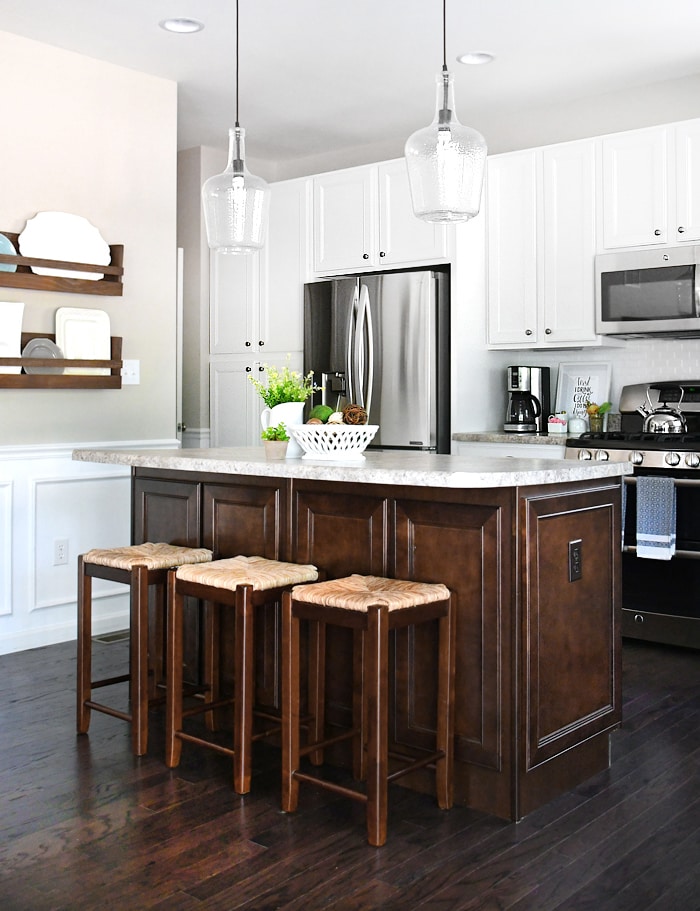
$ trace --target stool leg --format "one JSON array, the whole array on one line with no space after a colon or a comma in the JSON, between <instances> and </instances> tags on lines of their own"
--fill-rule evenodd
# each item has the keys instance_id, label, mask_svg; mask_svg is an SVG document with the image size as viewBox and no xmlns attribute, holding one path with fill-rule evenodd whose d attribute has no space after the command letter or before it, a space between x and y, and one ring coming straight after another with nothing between
<instances>
[{"instance_id":1,"label":"stool leg","mask_svg":"<svg viewBox=\"0 0 700 911\"><path fill-rule=\"evenodd\" d=\"M438 806L443 809L450 809L453 804L454 727L455 661L455 609L453 597L448 604L448 614L439 620L439 643L437 737L436 749L444 751L445 757L436 762L436 795Z\"/></svg>"},{"instance_id":2,"label":"stool leg","mask_svg":"<svg viewBox=\"0 0 700 911\"><path fill-rule=\"evenodd\" d=\"M176 592L176 571L172 570L168 575L167 649L166 672L166 765L171 768L177 766L180 761L182 742L175 734L182 729L183 669L183 596Z\"/></svg>"},{"instance_id":3,"label":"stool leg","mask_svg":"<svg viewBox=\"0 0 700 911\"><path fill-rule=\"evenodd\" d=\"M353 777L359 781L364 781L367 775L365 746L367 735L367 724L364 673L365 630L353 630L353 662L352 675L353 683L352 706L352 722L355 733L352 740L353 754Z\"/></svg>"},{"instance_id":4,"label":"stool leg","mask_svg":"<svg viewBox=\"0 0 700 911\"><path fill-rule=\"evenodd\" d=\"M369 845L380 847L386 842L387 832L388 766L388 706L389 619L387 606L370 605L368 609L365 651L364 685L366 689L368 730L367 735L367 829Z\"/></svg>"},{"instance_id":5,"label":"stool leg","mask_svg":"<svg viewBox=\"0 0 700 911\"><path fill-rule=\"evenodd\" d=\"M85 702L91 698L91 626L92 606L91 601L92 579L86 574L82 554L78 559L77 615L77 733L87 733L89 729L91 713Z\"/></svg>"},{"instance_id":6,"label":"stool leg","mask_svg":"<svg viewBox=\"0 0 700 911\"><path fill-rule=\"evenodd\" d=\"M220 612L219 606L210 602L204 602L204 680L206 687L204 698L205 703L217 702L220 691ZM207 730L213 732L218 729L216 714L216 710L205 712L205 722Z\"/></svg>"},{"instance_id":7,"label":"stool leg","mask_svg":"<svg viewBox=\"0 0 700 911\"><path fill-rule=\"evenodd\" d=\"M292 812L296 810L298 803L299 783L294 776L294 772L299 768L299 707L300 675L299 646L300 639L298 618L293 616L291 593L286 591L283 595L282 610L282 747L282 794L281 807L284 812Z\"/></svg>"},{"instance_id":8,"label":"stool leg","mask_svg":"<svg viewBox=\"0 0 700 911\"><path fill-rule=\"evenodd\" d=\"M147 752L148 724L148 569L144 566L135 566L132 572L130 603L130 671L132 746L133 754L140 756Z\"/></svg>"},{"instance_id":9,"label":"stool leg","mask_svg":"<svg viewBox=\"0 0 700 911\"><path fill-rule=\"evenodd\" d=\"M309 621L308 689L309 711L313 716L308 728L308 740L309 744L323 741L325 737L325 676L326 634L326 624L319 621ZM321 766L324 760L324 750L315 750L309 754L309 759L314 766Z\"/></svg>"},{"instance_id":10,"label":"stool leg","mask_svg":"<svg viewBox=\"0 0 700 911\"><path fill-rule=\"evenodd\" d=\"M250 791L251 777L251 757L253 724L254 650L252 590L251 586L239 586L236 592L235 619L234 713L234 790L239 794L245 794Z\"/></svg>"}]
</instances>

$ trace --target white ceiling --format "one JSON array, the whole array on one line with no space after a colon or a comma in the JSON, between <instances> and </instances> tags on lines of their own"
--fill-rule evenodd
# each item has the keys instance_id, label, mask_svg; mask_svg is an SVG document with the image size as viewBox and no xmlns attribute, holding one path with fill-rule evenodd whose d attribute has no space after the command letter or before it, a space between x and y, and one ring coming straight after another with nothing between
<instances>
[{"instance_id":1,"label":"white ceiling","mask_svg":"<svg viewBox=\"0 0 700 911\"><path fill-rule=\"evenodd\" d=\"M442 63L442 0L240 0L241 55L240 121L246 130L249 156L279 162L362 146L395 146L399 155L406 136L433 119L434 79ZM447 0L448 66L455 76L458 119L488 134L486 125L527 116L527 112L553 105L566 106L578 100L700 74L700 0ZM179 148L223 145L235 111L235 0L0 0L0 29L179 82ZM157 26L160 19L182 15L203 21L206 29L194 35L170 35ZM494 64L468 68L454 62L457 53L484 49L497 55Z\"/></svg>"}]
</instances>

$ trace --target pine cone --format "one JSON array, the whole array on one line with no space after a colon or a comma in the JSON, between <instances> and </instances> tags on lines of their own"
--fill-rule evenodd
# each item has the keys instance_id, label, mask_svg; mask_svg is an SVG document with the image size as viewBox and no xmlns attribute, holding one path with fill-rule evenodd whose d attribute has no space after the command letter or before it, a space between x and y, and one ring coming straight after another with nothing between
<instances>
[{"instance_id":1,"label":"pine cone","mask_svg":"<svg viewBox=\"0 0 700 911\"><path fill-rule=\"evenodd\" d=\"M368 415L364 408L356 404L348 404L343 410L343 420L345 424L354 425L359 425L366 424L368 420Z\"/></svg>"}]
</instances>

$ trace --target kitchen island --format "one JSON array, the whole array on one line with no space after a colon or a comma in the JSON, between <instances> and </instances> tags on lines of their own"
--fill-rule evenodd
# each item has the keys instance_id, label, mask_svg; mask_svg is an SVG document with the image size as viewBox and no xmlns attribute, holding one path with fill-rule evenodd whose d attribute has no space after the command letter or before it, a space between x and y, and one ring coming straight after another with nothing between
<instances>
[{"instance_id":1,"label":"kitchen island","mask_svg":"<svg viewBox=\"0 0 700 911\"><path fill-rule=\"evenodd\" d=\"M318 565L329 577L358 573L445 583L457 594L457 644L455 796L457 802L513 821L609 766L609 734L620 722L620 477L631 470L624 464L566 462L559 460L478 458L417 453L368 453L364 462L344 463L300 460L266 461L261 449L194 450L77 450L74 459L126 465L132 467L132 537L135 544L149 539L211 548L218 557L245 553ZM392 694L391 739L396 745L428 750L434 728L435 682L433 627L397 632L393 656L396 685ZM262 611L258 622L256 700L265 706L278 706L279 610ZM329 643L329 722L347 723L351 709L349 674L351 643L344 630L333 630ZM432 776L420 772L403 782L418 789L431 789ZM189 635L196 641L197 624L194 604ZM221 645L225 650L231 631L224 629ZM196 665L198 650L194 648L187 660ZM340 750L332 759L342 764L346 758Z\"/></svg>"}]
</instances>

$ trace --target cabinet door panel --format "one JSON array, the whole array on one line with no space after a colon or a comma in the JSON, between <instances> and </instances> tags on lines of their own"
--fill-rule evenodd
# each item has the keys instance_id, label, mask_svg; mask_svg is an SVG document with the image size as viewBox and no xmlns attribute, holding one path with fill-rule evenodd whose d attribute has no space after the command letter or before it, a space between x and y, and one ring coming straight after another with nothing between
<instances>
[{"instance_id":1,"label":"cabinet door panel","mask_svg":"<svg viewBox=\"0 0 700 911\"><path fill-rule=\"evenodd\" d=\"M170 481L135 477L133 484L132 520L133 524L132 538L134 543L161 542L190 547L200 547L200 485L194 481Z\"/></svg>"},{"instance_id":2,"label":"cabinet door panel","mask_svg":"<svg viewBox=\"0 0 700 911\"><path fill-rule=\"evenodd\" d=\"M525 508L527 512L522 531L523 555L522 669L523 681L522 722L525 726L523 775L565 753L569 748L620 723L620 699L619 613L621 588L620 571L619 488L600 491L527 499ZM571 541L577 542L581 552L581 579L569 581L569 550Z\"/></svg>"},{"instance_id":3,"label":"cabinet door panel","mask_svg":"<svg viewBox=\"0 0 700 911\"><path fill-rule=\"evenodd\" d=\"M493 345L506 344L534 345L537 341L537 291L536 182L536 155L531 152L492 158L488 163L487 202L488 235L488 342Z\"/></svg>"},{"instance_id":4,"label":"cabinet door panel","mask_svg":"<svg viewBox=\"0 0 700 911\"><path fill-rule=\"evenodd\" d=\"M261 342L259 320L260 278L261 262L259 253L248 255L224 255L212 253L210 257L210 353L215 354L248 354L257 357Z\"/></svg>"},{"instance_id":5,"label":"cabinet door panel","mask_svg":"<svg viewBox=\"0 0 700 911\"><path fill-rule=\"evenodd\" d=\"M376 192L366 168L354 168L322 175L314 178L314 267L317 272L339 272L369 267L376 264L376 242L373 220L370 214L374 205Z\"/></svg>"},{"instance_id":6,"label":"cabinet door panel","mask_svg":"<svg viewBox=\"0 0 700 911\"><path fill-rule=\"evenodd\" d=\"M603 245L605 249L667 243L668 208L666 131L660 128L607 137L602 140L603 196Z\"/></svg>"},{"instance_id":7,"label":"cabinet door panel","mask_svg":"<svg viewBox=\"0 0 700 911\"><path fill-rule=\"evenodd\" d=\"M265 382L266 373L259 362L242 358L217 358L210 361L210 410L211 446L218 447L253 446L260 443L260 416L263 406L258 394L248 379L251 375Z\"/></svg>"},{"instance_id":8,"label":"cabinet door panel","mask_svg":"<svg viewBox=\"0 0 700 911\"><path fill-rule=\"evenodd\" d=\"M595 193L595 147L593 142L583 142L545 149L543 153L543 206L542 229L544 329L542 341L555 345L561 342L595 340L594 315Z\"/></svg>"},{"instance_id":9,"label":"cabinet door panel","mask_svg":"<svg viewBox=\"0 0 700 911\"><path fill-rule=\"evenodd\" d=\"M696 121L675 128L676 165L676 222L672 224L673 234L669 239L671 242L696 241L700 238L700 122Z\"/></svg>"},{"instance_id":10,"label":"cabinet door panel","mask_svg":"<svg viewBox=\"0 0 700 911\"><path fill-rule=\"evenodd\" d=\"M405 161L401 159L378 165L379 193L379 264L382 268L392 265L410 265L431 260L444 260L447 254L446 227L426 222L414 216Z\"/></svg>"},{"instance_id":11,"label":"cabinet door panel","mask_svg":"<svg viewBox=\"0 0 700 911\"><path fill-rule=\"evenodd\" d=\"M507 517L503 513L506 495L503 503L467 504L435 503L398 499L395 505L396 543L396 577L445 584L456 594L457 616L457 655L456 684L458 712L455 721L455 757L458 762L472 762L489 769L499 769L503 759L502 732L507 725L507 701L501 697L508 686L506 678L509 652L507 607L510 603L509 556L498 543ZM395 696L393 737L398 742L429 748L434 727L436 666L435 641L436 627L424 627L414 630L398 630L396 638L397 686Z\"/></svg>"},{"instance_id":12,"label":"cabinet door panel","mask_svg":"<svg viewBox=\"0 0 700 911\"><path fill-rule=\"evenodd\" d=\"M302 347L303 286L306 274L307 208L308 180L294 180L271 184L271 203L268 236L266 247L266 261L267 265L260 307L260 339L265 343L259 354L264 360L268 351L300 351Z\"/></svg>"}]
</instances>

